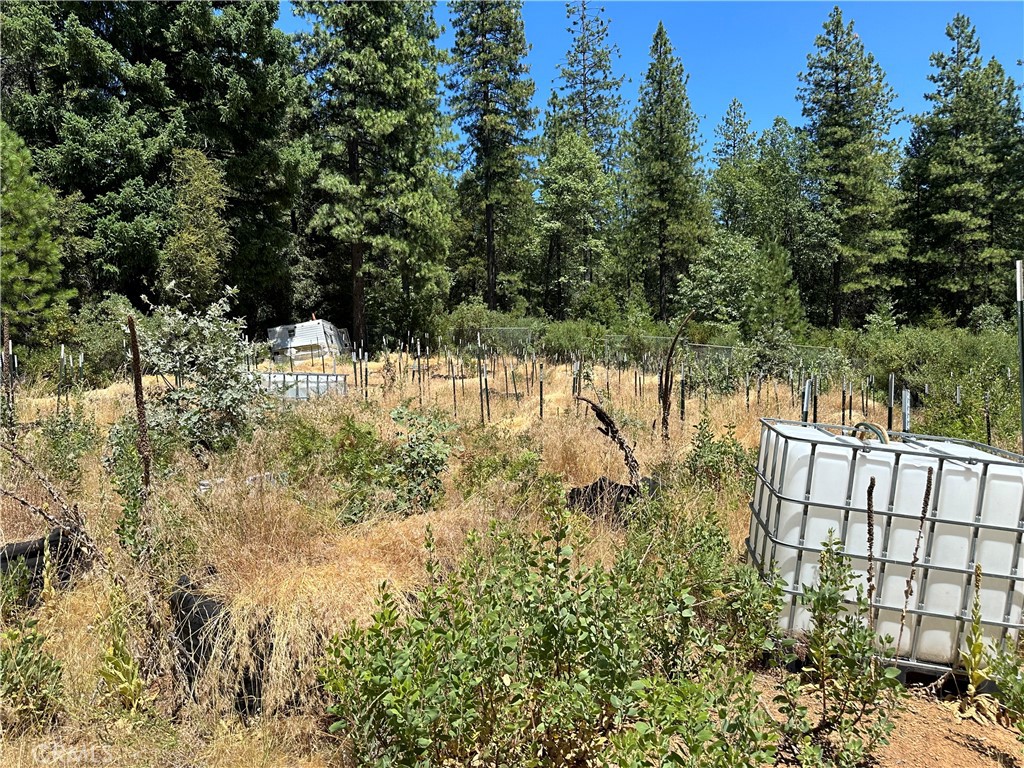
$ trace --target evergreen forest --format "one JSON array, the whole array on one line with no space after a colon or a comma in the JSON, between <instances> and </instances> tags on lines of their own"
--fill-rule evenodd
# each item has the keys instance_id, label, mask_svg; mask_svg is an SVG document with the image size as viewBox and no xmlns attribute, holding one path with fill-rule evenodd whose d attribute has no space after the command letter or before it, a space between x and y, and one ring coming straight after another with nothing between
<instances>
[{"instance_id":1,"label":"evergreen forest","mask_svg":"<svg viewBox=\"0 0 1024 768\"><path fill-rule=\"evenodd\" d=\"M933 48L927 113L904 114L884 72L839 6L828 14L793 85L803 120L753 132L741 103L734 99L711 136L702 137L687 92L686 55L654 20L646 70L620 73L607 10L585 0L565 7L571 38L543 113L531 107L536 89L520 3L452 2L453 46L442 50L432 4L294 2L309 31L289 36L277 28L278 2L44 3L10 1L2 12L3 269L1 309L22 352L75 342L103 302L204 309L232 288L232 310L254 337L273 324L326 317L367 347L450 330L452 315L476 326L515 326L530 318L668 333L666 325L690 316L692 339L740 344L767 332L813 341L835 328L859 329L880 306L909 322L984 327L1011 317L1013 260L1024 256L1024 134L1019 87L1002 62L986 57L970 19L957 13ZM629 111L620 92L627 73L640 84L636 107ZM895 122L910 121L907 142L892 139Z\"/></svg>"}]
</instances>

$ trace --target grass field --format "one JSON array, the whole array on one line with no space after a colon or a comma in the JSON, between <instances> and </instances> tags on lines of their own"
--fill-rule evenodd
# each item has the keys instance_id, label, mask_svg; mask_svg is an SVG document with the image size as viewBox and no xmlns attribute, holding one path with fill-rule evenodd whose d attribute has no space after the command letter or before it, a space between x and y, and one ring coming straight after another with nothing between
<instances>
[{"instance_id":1,"label":"grass field","mask_svg":"<svg viewBox=\"0 0 1024 768\"><path fill-rule=\"evenodd\" d=\"M50 590L34 611L46 650L61 664L63 685L58 712L50 725L2 735L3 765L310 766L347 764L353 760L352 741L326 733L325 694L318 680L328 638L350 626L370 623L383 583L393 595L413 595L429 583L426 537L433 538L433 567L454 573L463 559L468 534L496 525L527 534L553 525L539 500L553 477L561 491L605 477L627 482L621 454L596 428L597 419L571 396L571 372L565 365L549 365L545 373L544 419L540 418L536 383L527 390L524 370L517 374L520 399L491 380L490 417L482 422L477 377L455 380L458 418L453 415L452 379L402 376L392 383L379 363L371 364L368 392L275 406L253 433L230 450L213 456L177 451L156 475L146 514L158 545L148 580L119 543L118 526L124 506L103 463L107 431L134 407L130 384L120 383L73 397L78 420L92 426L82 457L52 455L57 446L41 426L23 431L18 442L39 467L67 472L66 495L79 504L89 531L115 571L125 574L126 596L98 568L80 577L70 590ZM657 474L666 484L665 518L681 528L711 517L719 522L728 542L730 563L739 559L748 526L749 475L717 464L706 482L687 469L702 418L718 437L731 433L745 450L757 449L760 415L798 418L788 387L768 382L759 395L689 397L684 420L673 402L669 442L661 439L655 381L648 376L638 397L632 376L595 369L584 379L583 395L604 403L635 450L643 474ZM212 664L198 684L196 699L175 713L169 677L150 679L135 707L114 706L101 680L114 626L125 626L131 647L140 643L142 606L151 594L163 605L180 575L189 575L228 607L231 625ZM1008 730L960 723L927 699L915 699L881 757L881 765L1018 765L1020 750ZM430 427L450 449L429 504L403 496L403 475L419 464L382 469L415 430L390 414L405 403L413 413L430 413ZM568 523L578 544L572 568L614 564L631 534L613 522L572 514ZM271 652L264 661L263 713L249 720L229 713L239 669L252 665L256 634ZM9 498L0 501L0 542L18 541L46 534L46 523ZM7 461L0 479L4 487L42 507L48 497L28 473ZM23 391L19 397L19 422L39 424L53 417L55 399ZM780 678L778 671L761 670L752 689L767 713ZM819 402L819 421L840 421L838 394ZM432 462L435 442L418 446ZM876 407L867 418L884 422L884 411ZM146 379L151 397L162 384ZM487 556L487 538L474 556Z\"/></svg>"}]
</instances>

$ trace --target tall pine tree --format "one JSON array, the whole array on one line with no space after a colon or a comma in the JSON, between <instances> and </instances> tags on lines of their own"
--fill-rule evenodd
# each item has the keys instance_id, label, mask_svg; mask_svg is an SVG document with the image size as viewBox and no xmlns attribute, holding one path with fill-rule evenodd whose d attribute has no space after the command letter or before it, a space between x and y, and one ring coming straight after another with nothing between
<instances>
[{"instance_id":1,"label":"tall pine tree","mask_svg":"<svg viewBox=\"0 0 1024 768\"><path fill-rule=\"evenodd\" d=\"M587 137L573 132L566 132L557 136L549 146L549 153L540 167L542 227L546 249L545 270L542 283L545 288L544 306L549 315L558 319L565 319L566 313L578 300L584 282L592 282L592 264L601 261L608 248L599 224L606 220L612 203L611 189L598 157Z\"/></svg>"},{"instance_id":2,"label":"tall pine tree","mask_svg":"<svg viewBox=\"0 0 1024 768\"><path fill-rule=\"evenodd\" d=\"M327 240L328 254L342 251L349 280L348 303L353 341L367 343L370 331L402 337L408 332L429 328L449 283L444 264L448 239L445 183L438 172L443 125L439 105L438 53L433 42L438 34L428 5L416 3L302 1L294 7L312 23L312 31L302 37L304 65L314 86L314 127L319 137L319 161L310 229ZM320 280L339 279L334 267L319 271Z\"/></svg>"},{"instance_id":3,"label":"tall pine tree","mask_svg":"<svg viewBox=\"0 0 1024 768\"><path fill-rule=\"evenodd\" d=\"M460 186L470 210L478 200L483 209L483 238L486 255L486 302L490 309L497 309L499 264L497 227L502 218L502 210L512 204L522 204L522 197L516 195L525 173L525 154L528 149L528 133L532 129L535 113L530 104L535 89L525 59L528 52L521 13L521 2L494 3L483 0L460 0L451 6L455 37L450 83L453 92L451 107L455 118L461 125L466 137L463 149L472 156L469 175Z\"/></svg>"},{"instance_id":4,"label":"tall pine tree","mask_svg":"<svg viewBox=\"0 0 1024 768\"><path fill-rule=\"evenodd\" d=\"M738 99L733 99L722 122L715 130L719 139L714 146L715 169L711 181L712 204L718 221L728 229L739 232L748 231L751 212L745 208L751 195L749 190L743 188L752 180L751 167L753 162L756 136L750 130L750 123Z\"/></svg>"},{"instance_id":5,"label":"tall pine tree","mask_svg":"<svg viewBox=\"0 0 1024 768\"><path fill-rule=\"evenodd\" d=\"M664 25L659 23L650 51L651 63L640 86L639 103L629 135L627 206L637 269L642 275L649 303L655 308L658 319L666 322L674 312L673 295L679 280L687 271L689 261L694 257L708 226L708 212L703 198L697 135L697 120L691 108L686 89L688 77L679 58L675 56Z\"/></svg>"},{"instance_id":6,"label":"tall pine tree","mask_svg":"<svg viewBox=\"0 0 1024 768\"><path fill-rule=\"evenodd\" d=\"M572 43L564 63L560 65L558 77L561 83L553 94L549 106L545 129L547 135L554 136L562 130L574 131L588 137L607 170L615 166L618 134L622 121L622 100L620 91L624 76L615 77L613 73L613 60L619 56L617 47L608 41L609 22L604 16L605 9L587 0L566 2L566 13L571 25L566 29L572 36Z\"/></svg>"},{"instance_id":7,"label":"tall pine tree","mask_svg":"<svg viewBox=\"0 0 1024 768\"><path fill-rule=\"evenodd\" d=\"M936 89L925 97L933 104L931 111L914 117L914 126L901 179L906 195L905 221L910 237L910 259L907 280L908 309L920 317L937 308L966 322L970 308L985 303L1008 306L1007 275L1020 251L1021 224L1024 219L1024 179L1021 166L1024 131L1015 84L994 59L983 65L975 29L967 17L959 13L945 29L952 48L930 56L935 71L928 77Z\"/></svg>"},{"instance_id":8,"label":"tall pine tree","mask_svg":"<svg viewBox=\"0 0 1024 768\"><path fill-rule=\"evenodd\" d=\"M897 266L903 255L903 234L895 222L898 195L894 187L896 146L889 133L899 113L893 106L895 94L887 84L882 70L854 30L853 23L846 24L837 5L829 16L800 77L799 96L808 131L815 150L809 169L822 183L818 209L830 219L836 234L835 249L829 256L831 271L829 282L832 325L837 326L845 319L861 321L880 295L890 291L896 283Z\"/></svg>"}]
</instances>

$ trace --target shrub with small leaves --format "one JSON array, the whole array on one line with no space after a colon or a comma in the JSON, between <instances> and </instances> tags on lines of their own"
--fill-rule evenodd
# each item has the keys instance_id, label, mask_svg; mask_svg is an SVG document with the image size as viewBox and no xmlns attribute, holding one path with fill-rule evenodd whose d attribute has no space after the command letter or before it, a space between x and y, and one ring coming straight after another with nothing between
<instances>
[{"instance_id":1,"label":"shrub with small leaves","mask_svg":"<svg viewBox=\"0 0 1024 768\"><path fill-rule=\"evenodd\" d=\"M76 402L72 408L64 407L59 409L53 414L42 419L40 423L38 455L43 467L51 477L63 483L70 492L78 490L81 480L81 462L85 455L95 447L98 435L94 420L86 417L81 402Z\"/></svg>"},{"instance_id":2,"label":"shrub with small leaves","mask_svg":"<svg viewBox=\"0 0 1024 768\"><path fill-rule=\"evenodd\" d=\"M730 482L745 481L752 477L754 462L752 454L736 439L733 426L728 427L725 435L719 438L715 436L709 417L706 412L701 418L691 439L691 446L684 460L684 467L698 485L715 489L719 489L725 484Z\"/></svg>"},{"instance_id":3,"label":"shrub with small leaves","mask_svg":"<svg viewBox=\"0 0 1024 768\"><path fill-rule=\"evenodd\" d=\"M1022 659L1020 646L1015 644L1006 644L993 656L990 671L992 680L998 685L998 698L1009 721L1016 727L1019 741L1024 742L1024 659Z\"/></svg>"},{"instance_id":4,"label":"shrub with small leaves","mask_svg":"<svg viewBox=\"0 0 1024 768\"><path fill-rule=\"evenodd\" d=\"M6 571L0 573L0 623L5 624L28 607L30 594L30 572L21 558L10 562Z\"/></svg>"},{"instance_id":5,"label":"shrub with small leaves","mask_svg":"<svg viewBox=\"0 0 1024 768\"><path fill-rule=\"evenodd\" d=\"M452 437L455 426L438 414L415 411L401 405L389 414L398 426L404 428L404 441L396 455L390 469L395 478L401 481L399 501L409 511L423 511L431 508L440 498L443 489L441 478L453 448Z\"/></svg>"},{"instance_id":6,"label":"shrub with small leaves","mask_svg":"<svg viewBox=\"0 0 1024 768\"><path fill-rule=\"evenodd\" d=\"M855 580L849 558L842 554L839 542L831 534L820 555L819 576L816 584L804 585L801 603L809 608L811 625L804 639L806 658L802 674L789 676L777 701L785 718L783 748L800 766L836 765L848 768L869 764L876 748L887 743L905 694L898 677L898 668L888 665L894 654L892 637L879 638L868 622L869 606L860 582ZM845 599L850 592L855 592L856 598L852 606L846 606Z\"/></svg>"},{"instance_id":7,"label":"shrub with small leaves","mask_svg":"<svg viewBox=\"0 0 1024 768\"><path fill-rule=\"evenodd\" d=\"M46 638L36 630L37 620L25 617L11 623L0 632L0 737L5 733L18 733L48 724L58 713L61 706L62 684L62 665L42 647Z\"/></svg>"},{"instance_id":8,"label":"shrub with small leaves","mask_svg":"<svg viewBox=\"0 0 1024 768\"><path fill-rule=\"evenodd\" d=\"M169 385L152 406L168 410L187 444L194 450L221 451L231 447L239 438L249 434L254 423L263 413L267 402L256 374L247 370L246 362L256 355L256 346L247 342L243 333L245 320L230 318L230 293L200 312L191 314L169 306L156 306L149 322L140 328L140 352L147 369L162 376Z\"/></svg>"}]
</instances>

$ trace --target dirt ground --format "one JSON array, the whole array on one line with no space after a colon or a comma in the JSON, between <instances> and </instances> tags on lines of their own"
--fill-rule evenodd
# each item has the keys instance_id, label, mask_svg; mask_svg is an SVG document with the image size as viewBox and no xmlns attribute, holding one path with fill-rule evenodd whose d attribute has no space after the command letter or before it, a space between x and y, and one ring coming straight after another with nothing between
<instances>
[{"instance_id":1,"label":"dirt ground","mask_svg":"<svg viewBox=\"0 0 1024 768\"><path fill-rule=\"evenodd\" d=\"M905 707L898 717L888 746L878 750L876 768L931 768L937 766L948 768L1024 768L1024 747L1018 739L1014 730L999 724L982 725L972 720L961 720L938 699L919 688L912 687L905 703ZM755 686L770 712L776 711L771 702L780 691L778 671L757 676Z\"/></svg>"}]
</instances>

